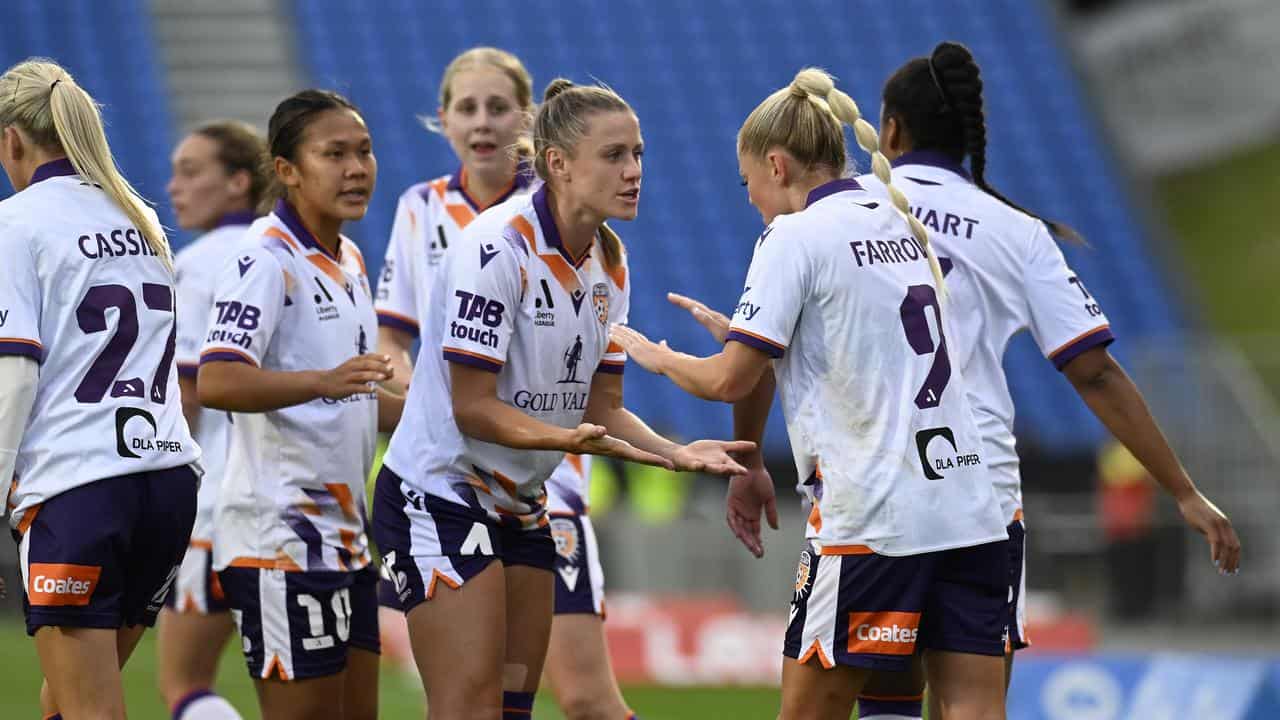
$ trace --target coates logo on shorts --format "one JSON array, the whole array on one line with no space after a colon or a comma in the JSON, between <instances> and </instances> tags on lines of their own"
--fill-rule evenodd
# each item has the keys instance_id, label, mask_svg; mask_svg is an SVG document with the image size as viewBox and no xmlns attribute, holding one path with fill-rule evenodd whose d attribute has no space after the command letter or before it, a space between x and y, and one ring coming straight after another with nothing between
<instances>
[{"instance_id":1,"label":"coates logo on shorts","mask_svg":"<svg viewBox=\"0 0 1280 720\"><path fill-rule=\"evenodd\" d=\"M920 613L886 611L865 613L854 612L849 614L848 631L848 652L896 655L910 655L914 653L920 620Z\"/></svg>"},{"instance_id":2,"label":"coates logo on shorts","mask_svg":"<svg viewBox=\"0 0 1280 720\"><path fill-rule=\"evenodd\" d=\"M30 580L27 595L31 606L87 606L97 586L102 570L101 566L53 563L31 563L27 573Z\"/></svg>"}]
</instances>

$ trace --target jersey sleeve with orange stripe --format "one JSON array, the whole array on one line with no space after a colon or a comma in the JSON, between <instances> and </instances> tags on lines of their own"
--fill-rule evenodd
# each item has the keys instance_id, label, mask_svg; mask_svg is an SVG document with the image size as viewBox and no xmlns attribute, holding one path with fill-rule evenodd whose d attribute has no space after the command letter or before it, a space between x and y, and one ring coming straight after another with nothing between
<instances>
[{"instance_id":1,"label":"jersey sleeve with orange stripe","mask_svg":"<svg viewBox=\"0 0 1280 720\"><path fill-rule=\"evenodd\" d=\"M43 359L44 349L40 335L41 293L36 261L27 233L0 218L0 257L5 258L5 279L0 284L0 355L19 355L29 357L40 363Z\"/></svg>"},{"instance_id":2,"label":"jersey sleeve with orange stripe","mask_svg":"<svg viewBox=\"0 0 1280 720\"><path fill-rule=\"evenodd\" d=\"M525 289L527 255L500 237L478 237L476 242L461 246L448 264L444 307L442 352L445 360L495 372L500 371L505 363Z\"/></svg>"},{"instance_id":3,"label":"jersey sleeve with orange stripe","mask_svg":"<svg viewBox=\"0 0 1280 720\"><path fill-rule=\"evenodd\" d=\"M1084 351L1111 342L1113 338L1108 321L1098 302L1068 265L1062 251L1054 241L1044 224L1037 222L1028 246L1023 283L1029 328L1042 352L1060 369Z\"/></svg>"},{"instance_id":4,"label":"jersey sleeve with orange stripe","mask_svg":"<svg viewBox=\"0 0 1280 720\"><path fill-rule=\"evenodd\" d=\"M262 246L243 251L224 267L215 285L213 305L209 310L208 332L200 358L201 364L218 361L244 362L261 367L279 322L283 305L291 300L287 295L287 272L270 247Z\"/></svg>"},{"instance_id":5,"label":"jersey sleeve with orange stripe","mask_svg":"<svg viewBox=\"0 0 1280 720\"><path fill-rule=\"evenodd\" d=\"M379 276L375 304L379 325L407 332L417 338L420 329L417 296L419 261L414 255L427 245L421 230L426 227L426 205L417 185L400 196L381 274Z\"/></svg>"},{"instance_id":6,"label":"jersey sleeve with orange stripe","mask_svg":"<svg viewBox=\"0 0 1280 720\"><path fill-rule=\"evenodd\" d=\"M745 286L732 318L727 339L743 343L762 351L772 358L781 358L789 345L803 306L810 293L812 272L811 264L803 243L787 241L784 218L778 218L762 235L758 243L748 272Z\"/></svg>"}]
</instances>

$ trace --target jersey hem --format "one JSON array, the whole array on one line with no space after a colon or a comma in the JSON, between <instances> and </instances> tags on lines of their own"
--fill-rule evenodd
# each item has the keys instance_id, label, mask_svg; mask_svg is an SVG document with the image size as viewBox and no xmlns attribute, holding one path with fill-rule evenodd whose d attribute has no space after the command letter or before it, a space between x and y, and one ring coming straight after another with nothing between
<instances>
[{"instance_id":1,"label":"jersey hem","mask_svg":"<svg viewBox=\"0 0 1280 720\"><path fill-rule=\"evenodd\" d=\"M1061 371L1072 360L1087 351L1096 347L1109 345L1115 339L1108 325L1103 325L1084 333L1069 341L1050 354L1049 357L1057 370Z\"/></svg>"},{"instance_id":2,"label":"jersey hem","mask_svg":"<svg viewBox=\"0 0 1280 720\"><path fill-rule=\"evenodd\" d=\"M504 363L495 359L475 353L445 347L442 354L445 360L496 373L503 368Z\"/></svg>"},{"instance_id":3,"label":"jersey hem","mask_svg":"<svg viewBox=\"0 0 1280 720\"><path fill-rule=\"evenodd\" d=\"M387 327L409 333L415 338L419 337L420 332L418 324L406 316L401 314L385 310L376 310L377 322L380 327Z\"/></svg>"}]
</instances>

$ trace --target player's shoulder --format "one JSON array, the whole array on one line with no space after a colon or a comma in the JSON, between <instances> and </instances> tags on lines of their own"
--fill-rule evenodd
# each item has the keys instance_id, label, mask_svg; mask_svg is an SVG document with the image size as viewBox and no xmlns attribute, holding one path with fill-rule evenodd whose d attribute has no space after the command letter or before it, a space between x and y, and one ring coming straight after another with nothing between
<instances>
[{"instance_id":1,"label":"player's shoulder","mask_svg":"<svg viewBox=\"0 0 1280 720\"><path fill-rule=\"evenodd\" d=\"M246 233L250 225L229 225L216 228L204 234L179 251L175 257L175 264L180 268L200 272L207 272L219 269L226 260L239 252L242 248L251 245L246 239Z\"/></svg>"},{"instance_id":2,"label":"player's shoulder","mask_svg":"<svg viewBox=\"0 0 1280 720\"><path fill-rule=\"evenodd\" d=\"M400 197L400 203L413 205L418 204L430 205L444 203L453 174L445 174L440 176L412 185L403 192Z\"/></svg>"}]
</instances>

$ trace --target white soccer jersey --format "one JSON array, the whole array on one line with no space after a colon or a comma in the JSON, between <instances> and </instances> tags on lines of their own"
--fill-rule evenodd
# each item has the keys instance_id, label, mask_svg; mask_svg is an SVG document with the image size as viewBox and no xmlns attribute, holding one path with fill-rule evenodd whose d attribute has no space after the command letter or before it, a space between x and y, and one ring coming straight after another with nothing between
<instances>
[{"instance_id":1,"label":"white soccer jersey","mask_svg":"<svg viewBox=\"0 0 1280 720\"><path fill-rule=\"evenodd\" d=\"M550 513L571 513L579 515L589 514L590 506L589 489L593 456L567 454L551 475L546 482L547 500L547 508Z\"/></svg>"},{"instance_id":2,"label":"white soccer jersey","mask_svg":"<svg viewBox=\"0 0 1280 720\"><path fill-rule=\"evenodd\" d=\"M546 501L543 484L565 457L561 452L516 450L462 436L453 418L447 361L462 363L498 373L498 398L534 418L569 429L581 423L594 372L621 373L626 360L621 348L607 340L610 323L626 323L630 291L625 263L606 270L598 241L580 258L572 258L563 246L550 211L545 187L531 196L515 198L482 214L444 258L441 278L432 295L431 335L425 336L402 416L384 462L414 489L488 511L494 518L513 517L526 527L545 522Z\"/></svg>"},{"instance_id":3,"label":"white soccer jersey","mask_svg":"<svg viewBox=\"0 0 1280 720\"><path fill-rule=\"evenodd\" d=\"M38 167L30 186L0 203L0 257L4 258L4 280L0 284L0 354L25 355L41 363L35 402L16 457L14 485L8 499L13 527L28 525L37 505L58 494L101 479L140 472L167 469L197 461L201 454L183 419L174 363L175 324L173 279L140 232L101 189L82 180L64 158Z\"/></svg>"},{"instance_id":4,"label":"white soccer jersey","mask_svg":"<svg viewBox=\"0 0 1280 720\"><path fill-rule=\"evenodd\" d=\"M219 569L232 566L282 569L288 571L355 570L370 563L365 524L365 481L376 448L377 396L373 391L340 400L319 399L266 413L234 413L227 466L215 511L214 566ZM218 281L201 362L238 361L277 371L327 370L371 349L377 320L362 258L354 243L343 237L337 258L319 245L291 207L280 201L272 214L253 223L247 234L260 239L259 247L242 252L223 269Z\"/></svg>"},{"instance_id":5,"label":"white soccer jersey","mask_svg":"<svg viewBox=\"0 0 1280 720\"><path fill-rule=\"evenodd\" d=\"M177 309L176 365L179 376L194 379L198 371L199 357L208 329L209 310L213 307L215 284L222 269L242 251L258 244L255 238L246 238L245 232L254 219L254 214L246 211L225 215L216 227L203 235L178 253L175 260ZM192 542L203 543L211 542L213 510L225 465L230 425L227 413L202 407L194 435L203 452L202 463L205 471L198 496L197 513L192 535Z\"/></svg>"},{"instance_id":6,"label":"white soccer jersey","mask_svg":"<svg viewBox=\"0 0 1280 720\"><path fill-rule=\"evenodd\" d=\"M1014 408L1001 361L1011 337L1028 328L1044 355L1059 369L1084 351L1113 341L1107 318L1099 305L1070 267L1043 223L1002 203L973 184L964 168L940 153L914 152L895 160L895 183L908 197L914 212L928 230L947 275L950 317L959 339L952 354L964 372L984 442L984 460L995 484L1007 523L1020 516L1022 505L1020 476L1014 436ZM859 179L873 192L883 192L883 185L872 177Z\"/></svg>"},{"instance_id":7,"label":"white soccer jersey","mask_svg":"<svg viewBox=\"0 0 1280 720\"><path fill-rule=\"evenodd\" d=\"M797 468L814 505L807 534L829 554L858 551L863 546L885 555L909 555L1004 540L1005 524L981 455L981 442L960 372L949 360L950 337L925 255L904 221L889 204L862 190L855 181L843 178L813 190L804 211L778 217L760 238L728 337L771 354Z\"/></svg>"},{"instance_id":8,"label":"white soccer jersey","mask_svg":"<svg viewBox=\"0 0 1280 720\"><path fill-rule=\"evenodd\" d=\"M530 193L536 183L526 172L517 173L509 188L488 206L479 206L465 190L465 170L460 168L458 172L412 186L400 196L383 266L378 282L376 301L379 325L387 326L419 336L422 318L426 317L431 290L446 249L460 240L463 231L478 214L511 198Z\"/></svg>"}]
</instances>

